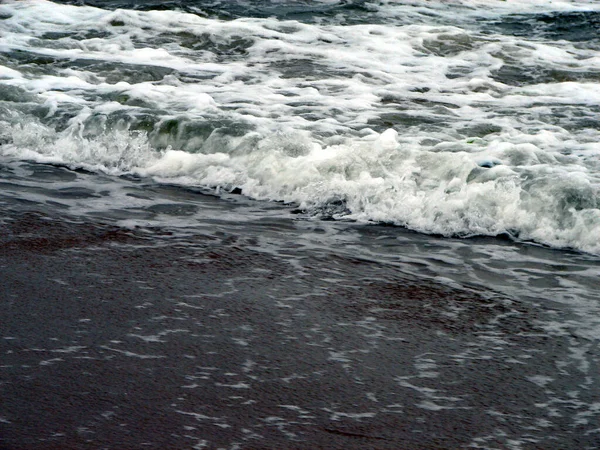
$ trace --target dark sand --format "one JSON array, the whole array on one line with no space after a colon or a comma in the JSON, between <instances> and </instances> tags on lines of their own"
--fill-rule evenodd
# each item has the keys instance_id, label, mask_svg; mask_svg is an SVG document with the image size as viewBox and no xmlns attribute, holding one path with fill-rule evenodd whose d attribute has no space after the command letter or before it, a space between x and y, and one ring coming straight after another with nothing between
<instances>
[{"instance_id":1,"label":"dark sand","mask_svg":"<svg viewBox=\"0 0 600 450\"><path fill-rule=\"evenodd\" d=\"M332 252L295 251L291 234L289 249L276 253L257 248L253 236L210 233L179 237L163 229L127 230L99 222L70 222L35 212L24 212L0 227L0 356L0 449L173 449L196 448L302 449L453 449L471 444L478 448L596 448L598 436L572 426L567 405L556 404L557 415L547 425L541 404L548 403L552 393L529 379L544 370L554 370L555 359L567 351L564 340L545 337L534 325L536 311L494 293L452 288L402 275L397 268Z\"/></svg>"}]
</instances>

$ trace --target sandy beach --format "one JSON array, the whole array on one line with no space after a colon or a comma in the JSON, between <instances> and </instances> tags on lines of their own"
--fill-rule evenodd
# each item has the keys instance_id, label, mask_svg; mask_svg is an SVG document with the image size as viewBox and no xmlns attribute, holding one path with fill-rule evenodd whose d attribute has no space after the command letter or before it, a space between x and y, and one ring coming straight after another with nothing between
<instances>
[{"instance_id":1,"label":"sandy beach","mask_svg":"<svg viewBox=\"0 0 600 450\"><path fill-rule=\"evenodd\" d=\"M132 448L373 449L455 448L476 443L477 436L493 436L499 429L530 435L538 441L528 448L594 448L596 435L582 433L568 426L558 404L555 422L541 427L539 413L550 394L538 372L551 369L567 350L565 338L548 338L535 326L536 311L512 299L466 288L457 289L403 275L393 267L332 252L295 252L291 224L279 223L291 235L287 253L273 254L260 249L251 235L199 234L181 238L165 229L124 229L101 222L68 221L31 211L16 216L2 226L0 262L2 307L0 435L3 450L30 449ZM493 350L502 346L501 357Z\"/></svg>"}]
</instances>

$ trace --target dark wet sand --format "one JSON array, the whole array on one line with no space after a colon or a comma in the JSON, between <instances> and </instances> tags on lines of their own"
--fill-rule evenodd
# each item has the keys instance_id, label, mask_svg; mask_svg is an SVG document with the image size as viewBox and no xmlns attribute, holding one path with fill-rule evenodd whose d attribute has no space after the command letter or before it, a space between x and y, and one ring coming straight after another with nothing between
<instances>
[{"instance_id":1,"label":"dark wet sand","mask_svg":"<svg viewBox=\"0 0 600 450\"><path fill-rule=\"evenodd\" d=\"M513 300L489 293L455 289L401 275L395 268L334 253L295 253L293 246L278 255L260 250L251 236L212 233L178 237L163 229L129 230L101 223L72 223L29 211L0 226L0 290L1 310L0 347L0 449L173 449L196 448L299 449L453 449L472 444L476 448L511 448L509 440L520 442L521 448L595 448L597 436L572 426L568 413L543 426L539 404L548 402L548 391L527 379L552 366L556 357L568 351L558 338L551 342L534 327L535 312ZM504 340L503 352L495 354L493 339ZM527 354L535 357L535 365L523 357Z\"/></svg>"}]
</instances>

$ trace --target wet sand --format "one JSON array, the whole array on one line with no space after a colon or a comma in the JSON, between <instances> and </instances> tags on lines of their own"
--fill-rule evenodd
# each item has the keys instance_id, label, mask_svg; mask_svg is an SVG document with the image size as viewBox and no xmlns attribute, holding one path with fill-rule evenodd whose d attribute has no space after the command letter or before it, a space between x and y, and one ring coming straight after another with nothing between
<instances>
[{"instance_id":1,"label":"wet sand","mask_svg":"<svg viewBox=\"0 0 600 450\"><path fill-rule=\"evenodd\" d=\"M186 448L303 449L453 449L470 445L474 448L597 448L598 436L587 423L573 427L568 404L555 403L553 420L548 420L544 405L553 402L539 372L557 370L554 362L568 351L565 338L550 338L535 327L536 310L517 300L467 287L458 289L404 275L395 267L330 251L311 252L295 249L292 229L288 247L275 252L259 248L252 234L202 233L180 236L165 229L126 229L98 221L69 221L33 211L15 214L0 227L1 326L0 331L0 449L182 449Z\"/></svg>"}]
</instances>

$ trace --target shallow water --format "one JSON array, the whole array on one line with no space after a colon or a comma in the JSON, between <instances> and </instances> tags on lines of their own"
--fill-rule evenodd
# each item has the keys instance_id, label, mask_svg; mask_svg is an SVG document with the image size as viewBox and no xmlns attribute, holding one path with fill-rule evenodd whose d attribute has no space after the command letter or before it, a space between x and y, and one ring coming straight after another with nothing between
<instances>
[{"instance_id":1,"label":"shallow water","mask_svg":"<svg viewBox=\"0 0 600 450\"><path fill-rule=\"evenodd\" d=\"M596 257L493 238L452 239L427 236L396 227L314 219L284 205L259 202L237 195L220 196L192 189L157 184L148 179L105 176L35 163L10 163L2 170L2 260L4 312L2 441L6 448L89 448L149 447L160 448L403 448L438 445L444 448L593 448L597 447L599 303L595 291L600 265Z\"/></svg>"}]
</instances>

